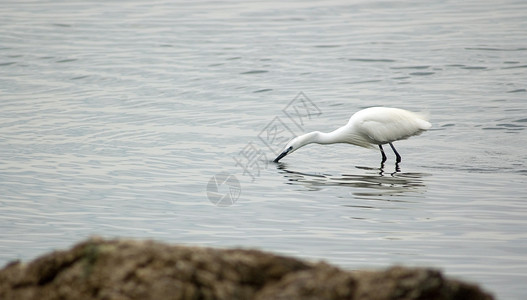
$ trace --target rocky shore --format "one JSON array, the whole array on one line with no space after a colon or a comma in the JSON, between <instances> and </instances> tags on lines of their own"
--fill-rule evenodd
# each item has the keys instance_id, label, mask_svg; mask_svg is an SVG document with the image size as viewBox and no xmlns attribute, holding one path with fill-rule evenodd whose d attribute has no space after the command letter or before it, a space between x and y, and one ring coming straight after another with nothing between
<instances>
[{"instance_id":1,"label":"rocky shore","mask_svg":"<svg viewBox=\"0 0 527 300\"><path fill-rule=\"evenodd\" d=\"M218 249L169 245L152 241L108 240L92 238L74 246L71 250L53 252L28 263L12 262L0 270L0 300L58 299L153 300L186 299L289 299L428 299L457 299L461 300L494 299L489 293L472 284L446 278L437 269L394 267L379 271L346 271L322 262L314 263L255 250L231 249Z\"/></svg>"}]
</instances>

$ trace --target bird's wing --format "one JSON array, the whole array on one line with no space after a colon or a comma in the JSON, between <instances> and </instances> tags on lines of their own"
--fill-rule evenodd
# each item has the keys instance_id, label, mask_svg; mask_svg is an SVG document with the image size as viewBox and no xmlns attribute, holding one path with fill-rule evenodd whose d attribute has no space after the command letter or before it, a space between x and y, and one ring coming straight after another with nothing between
<instances>
[{"instance_id":1,"label":"bird's wing","mask_svg":"<svg viewBox=\"0 0 527 300\"><path fill-rule=\"evenodd\" d=\"M355 127L359 133L366 136L371 139L373 143L380 144L387 143L407 138L416 135L429 128L432 125L422 117L414 113L408 111L397 109L380 109L377 111L373 111L360 117L355 120Z\"/></svg>"}]
</instances>

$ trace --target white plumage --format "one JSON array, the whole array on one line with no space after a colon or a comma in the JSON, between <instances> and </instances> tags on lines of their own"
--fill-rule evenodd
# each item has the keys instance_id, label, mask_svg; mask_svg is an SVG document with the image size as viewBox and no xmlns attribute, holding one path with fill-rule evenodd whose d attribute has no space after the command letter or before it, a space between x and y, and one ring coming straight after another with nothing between
<instances>
[{"instance_id":1,"label":"white plumage","mask_svg":"<svg viewBox=\"0 0 527 300\"><path fill-rule=\"evenodd\" d=\"M386 159L382 146L382 144L389 144L397 157L397 162L401 161L400 156L393 146L392 142L405 139L419 134L429 129L431 125L424 116L403 109L383 107L371 107L354 113L346 125L335 130L329 133L325 133L317 131L312 132L296 137L289 142L281 153L273 162L277 162L285 156L310 143L326 144L339 143L347 143L368 148L373 148L375 144L380 148L383 163Z\"/></svg>"}]
</instances>

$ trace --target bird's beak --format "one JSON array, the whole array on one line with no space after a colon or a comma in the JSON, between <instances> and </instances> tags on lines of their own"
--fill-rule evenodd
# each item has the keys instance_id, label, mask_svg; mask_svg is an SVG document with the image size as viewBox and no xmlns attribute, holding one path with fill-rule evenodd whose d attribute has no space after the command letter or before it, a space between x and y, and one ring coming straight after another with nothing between
<instances>
[{"instance_id":1,"label":"bird's beak","mask_svg":"<svg viewBox=\"0 0 527 300\"><path fill-rule=\"evenodd\" d=\"M278 156L274 161L276 163L278 163L280 159L281 159L287 155L292 149L292 147L290 147L285 150L279 155Z\"/></svg>"}]
</instances>

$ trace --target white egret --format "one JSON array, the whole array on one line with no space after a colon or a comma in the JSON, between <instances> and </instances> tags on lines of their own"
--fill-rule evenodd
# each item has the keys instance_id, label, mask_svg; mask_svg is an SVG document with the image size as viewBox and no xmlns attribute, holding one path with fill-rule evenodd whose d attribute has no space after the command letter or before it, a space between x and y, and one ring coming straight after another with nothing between
<instances>
[{"instance_id":1,"label":"white egret","mask_svg":"<svg viewBox=\"0 0 527 300\"><path fill-rule=\"evenodd\" d=\"M424 116L403 109L383 107L371 107L359 111L353 114L346 125L328 133L316 131L305 134L292 139L274 161L277 162L287 155L310 143L326 144L341 143L346 143L368 148L373 148L378 144L382 157L382 164L387 160L382 145L389 144L396 156L396 163L401 162L401 157L391 142L405 139L419 134L429 129L431 125Z\"/></svg>"}]
</instances>

